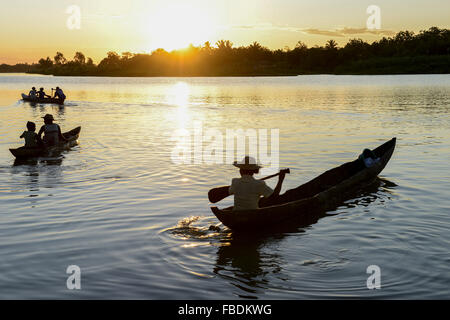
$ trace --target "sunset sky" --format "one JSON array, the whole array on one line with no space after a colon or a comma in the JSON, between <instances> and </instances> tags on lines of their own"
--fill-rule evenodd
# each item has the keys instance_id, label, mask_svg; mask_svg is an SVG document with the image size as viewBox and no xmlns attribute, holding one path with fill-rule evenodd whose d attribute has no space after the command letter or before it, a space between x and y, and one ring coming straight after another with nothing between
<instances>
[{"instance_id":1,"label":"sunset sky","mask_svg":"<svg viewBox=\"0 0 450 320\"><path fill-rule=\"evenodd\" d=\"M272 49L296 46L297 41L304 41L308 46L323 45L328 39L335 39L341 46L351 38L361 38L370 42L403 30L419 31L433 26L449 28L450 1L446 0L378 0L374 1L354 0L191 0L131 0L125 1L103 0L16 0L3 3L0 13L0 63L35 62L41 57L48 56L53 57L56 51L61 51L70 59L76 51L81 51L98 63L108 51L125 52L149 52L160 47L169 50L186 46L190 43L198 45L210 40L212 44L221 39L231 40L235 46L247 45L255 40ZM378 5L381 10L381 29L374 32L367 32L366 23L369 16L366 11L369 5ZM80 29L69 29L66 24L70 16L66 11L73 4L81 9Z\"/></svg>"}]
</instances>

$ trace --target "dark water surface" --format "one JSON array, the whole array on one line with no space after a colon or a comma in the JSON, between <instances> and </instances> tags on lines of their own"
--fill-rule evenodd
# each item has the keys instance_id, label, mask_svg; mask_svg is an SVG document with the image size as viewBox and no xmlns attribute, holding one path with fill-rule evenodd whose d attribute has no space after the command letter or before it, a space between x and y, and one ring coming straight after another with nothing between
<instances>
[{"instance_id":1,"label":"dark water surface","mask_svg":"<svg viewBox=\"0 0 450 320\"><path fill-rule=\"evenodd\" d=\"M43 76L0 75L0 298L33 298L220 299L238 298L281 299L370 297L383 298L450 298L450 75L378 76L310 76L275 78L59 78ZM364 147L375 147L394 136L398 138L397 149L378 182L310 226L294 226L266 236L235 235L223 227L213 232L208 227L219 224L210 211L206 193L212 187L228 184L238 173L231 165L174 164L171 157L175 142L170 139L177 129L191 130L200 121L206 129L280 129L280 166L292 168L282 190L297 186L328 169L357 157ZM80 144L58 161L16 165L8 149L23 144L19 137L29 119L41 125L45 113L52 113L65 131L81 125ZM68 99L64 107L24 103L17 99L33 85L51 88L59 85L65 89ZM82 290L72 292L66 288L66 267L78 264L82 273ZM369 290L366 285L368 265L378 265L381 270L381 290ZM220 206L228 206L232 199L226 199Z\"/></svg>"}]
</instances>

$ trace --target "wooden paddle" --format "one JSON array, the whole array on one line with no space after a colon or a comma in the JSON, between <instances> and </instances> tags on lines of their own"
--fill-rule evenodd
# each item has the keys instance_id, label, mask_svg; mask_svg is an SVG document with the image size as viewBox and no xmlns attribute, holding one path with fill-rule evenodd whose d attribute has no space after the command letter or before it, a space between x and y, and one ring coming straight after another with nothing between
<instances>
[{"instance_id":1,"label":"wooden paddle","mask_svg":"<svg viewBox=\"0 0 450 320\"><path fill-rule=\"evenodd\" d=\"M222 200L230 195L229 190L230 186L222 186L224 187L219 187L211 189L208 193L208 198L211 203L216 203ZM284 169L279 171L279 173L268 176L264 178L260 179L261 181L269 179L278 176L283 172L287 174L291 173L290 172L290 169Z\"/></svg>"}]
</instances>

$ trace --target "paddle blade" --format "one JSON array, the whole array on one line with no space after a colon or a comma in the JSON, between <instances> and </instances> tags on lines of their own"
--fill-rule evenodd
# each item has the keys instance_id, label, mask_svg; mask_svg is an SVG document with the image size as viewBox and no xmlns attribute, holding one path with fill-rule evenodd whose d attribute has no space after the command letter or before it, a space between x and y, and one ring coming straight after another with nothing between
<instances>
[{"instance_id":1,"label":"paddle blade","mask_svg":"<svg viewBox=\"0 0 450 320\"><path fill-rule=\"evenodd\" d=\"M230 195L229 192L229 186L223 186L225 187L220 187L211 189L208 193L208 198L211 203L216 203L222 200Z\"/></svg>"}]
</instances>

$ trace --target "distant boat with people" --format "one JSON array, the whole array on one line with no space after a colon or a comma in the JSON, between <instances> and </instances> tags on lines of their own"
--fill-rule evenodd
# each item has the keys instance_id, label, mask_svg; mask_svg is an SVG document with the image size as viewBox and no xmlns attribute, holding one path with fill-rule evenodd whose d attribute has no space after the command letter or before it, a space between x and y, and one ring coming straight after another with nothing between
<instances>
[{"instance_id":1,"label":"distant boat with people","mask_svg":"<svg viewBox=\"0 0 450 320\"><path fill-rule=\"evenodd\" d=\"M28 95L23 93L21 94L22 98L22 100L29 102L40 103L47 103L54 104L63 105L66 98L66 97L63 91L58 87L57 86L54 90L52 87L52 92L55 90L55 94L52 96L46 94L44 90L44 88L39 88L41 89L37 92L35 87L33 87L29 93Z\"/></svg>"}]
</instances>

